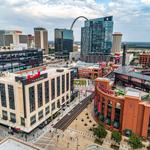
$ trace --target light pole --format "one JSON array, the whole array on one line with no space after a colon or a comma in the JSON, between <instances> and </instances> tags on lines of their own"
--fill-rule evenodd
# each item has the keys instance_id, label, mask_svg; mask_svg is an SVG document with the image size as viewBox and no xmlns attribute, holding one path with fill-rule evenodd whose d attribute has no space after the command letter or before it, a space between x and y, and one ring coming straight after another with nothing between
<instances>
[{"instance_id":1,"label":"light pole","mask_svg":"<svg viewBox=\"0 0 150 150\"><path fill-rule=\"evenodd\" d=\"M77 148L81 145L78 144L78 136L76 137L77 141L76 150L80 150Z\"/></svg>"}]
</instances>

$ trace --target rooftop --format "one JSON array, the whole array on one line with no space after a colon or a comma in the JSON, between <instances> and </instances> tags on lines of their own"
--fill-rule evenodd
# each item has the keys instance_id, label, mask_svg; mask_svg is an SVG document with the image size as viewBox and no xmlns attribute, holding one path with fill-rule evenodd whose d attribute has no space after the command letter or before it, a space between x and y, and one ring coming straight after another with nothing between
<instances>
[{"instance_id":1,"label":"rooftop","mask_svg":"<svg viewBox=\"0 0 150 150\"><path fill-rule=\"evenodd\" d=\"M136 73L134 70L134 67L128 66L122 66L120 67L114 71L115 73L124 75L137 78L138 79L145 80L146 81L150 81L150 76L141 74L140 73Z\"/></svg>"},{"instance_id":2,"label":"rooftop","mask_svg":"<svg viewBox=\"0 0 150 150\"><path fill-rule=\"evenodd\" d=\"M26 143L14 138L9 138L5 140L3 140L0 144L0 150L40 150L40 148L34 146L27 143Z\"/></svg>"}]
</instances>

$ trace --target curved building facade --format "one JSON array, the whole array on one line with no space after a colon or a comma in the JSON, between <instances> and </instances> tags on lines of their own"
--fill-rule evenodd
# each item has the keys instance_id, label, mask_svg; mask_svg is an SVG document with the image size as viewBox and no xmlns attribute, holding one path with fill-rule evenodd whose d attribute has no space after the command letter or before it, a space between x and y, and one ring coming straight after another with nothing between
<instances>
[{"instance_id":1,"label":"curved building facade","mask_svg":"<svg viewBox=\"0 0 150 150\"><path fill-rule=\"evenodd\" d=\"M106 78L98 78L96 79L95 90L94 109L94 113L96 118L98 122L102 123L107 128L111 130L117 130L127 135L129 135L132 133L138 134L137 135L149 138L150 136L150 110L149 95L148 95L144 92L131 88L125 88L123 93L123 90L120 90L122 87L117 92L117 88L113 86L115 85L108 79Z\"/></svg>"}]
</instances>

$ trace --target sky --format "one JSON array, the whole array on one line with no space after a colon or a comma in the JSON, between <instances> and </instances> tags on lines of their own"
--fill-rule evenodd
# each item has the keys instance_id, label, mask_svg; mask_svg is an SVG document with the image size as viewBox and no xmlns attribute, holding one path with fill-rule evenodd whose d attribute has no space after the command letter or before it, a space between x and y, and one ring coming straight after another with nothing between
<instances>
[{"instance_id":1,"label":"sky","mask_svg":"<svg viewBox=\"0 0 150 150\"><path fill-rule=\"evenodd\" d=\"M74 19L79 16L84 16L90 19L96 18L113 15L114 19L114 32L119 32L123 33L123 41L150 42L150 0L0 0L0 29L7 29L22 30L24 34L33 34L33 27L44 27L48 30L49 34L49 40L54 40L54 28L70 28L71 25ZM80 41L81 33L81 27L84 26L84 19L79 19L75 24L73 28L75 41Z\"/></svg>"}]
</instances>

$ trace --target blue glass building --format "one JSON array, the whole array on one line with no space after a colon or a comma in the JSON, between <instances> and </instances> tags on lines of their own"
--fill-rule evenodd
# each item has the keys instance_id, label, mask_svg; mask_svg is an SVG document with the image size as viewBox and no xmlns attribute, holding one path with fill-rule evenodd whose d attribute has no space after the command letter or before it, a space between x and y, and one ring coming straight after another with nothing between
<instances>
[{"instance_id":1,"label":"blue glass building","mask_svg":"<svg viewBox=\"0 0 150 150\"><path fill-rule=\"evenodd\" d=\"M64 58L68 59L69 57L69 53L72 52L73 52L73 32L72 30L64 29L55 29L55 54L56 58Z\"/></svg>"},{"instance_id":2,"label":"blue glass building","mask_svg":"<svg viewBox=\"0 0 150 150\"><path fill-rule=\"evenodd\" d=\"M92 62L105 61L108 59L111 52L112 44L113 23L113 17L111 16L107 17L100 18L94 19L93 19L86 21L85 22L85 26L81 28L81 60L88 62Z\"/></svg>"}]
</instances>

